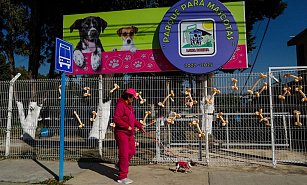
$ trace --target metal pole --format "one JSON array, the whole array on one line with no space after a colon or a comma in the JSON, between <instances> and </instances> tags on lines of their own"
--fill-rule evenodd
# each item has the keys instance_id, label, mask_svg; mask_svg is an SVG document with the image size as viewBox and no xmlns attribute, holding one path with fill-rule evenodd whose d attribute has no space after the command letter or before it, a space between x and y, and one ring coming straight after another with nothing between
<instances>
[{"instance_id":1,"label":"metal pole","mask_svg":"<svg viewBox=\"0 0 307 185\"><path fill-rule=\"evenodd\" d=\"M289 131L289 141L290 151L292 151L292 134L291 125L290 118L291 117L287 116L288 125Z\"/></svg>"},{"instance_id":2,"label":"metal pole","mask_svg":"<svg viewBox=\"0 0 307 185\"><path fill-rule=\"evenodd\" d=\"M102 75L99 75L99 106L98 110L99 114L98 113L99 119L99 141L98 139L99 147L99 154L102 159L102 131L101 127L102 121L102 106L103 102L102 101L103 97L102 86L103 86L102 81Z\"/></svg>"},{"instance_id":3,"label":"metal pole","mask_svg":"<svg viewBox=\"0 0 307 185\"><path fill-rule=\"evenodd\" d=\"M270 108L271 125L271 137L272 153L272 164L274 168L276 166L275 151L275 142L274 127L274 123L273 110L273 106L272 89L272 80L273 79L269 78L269 92ZM272 75L271 68L269 68L269 73L270 77Z\"/></svg>"},{"instance_id":4,"label":"metal pole","mask_svg":"<svg viewBox=\"0 0 307 185\"><path fill-rule=\"evenodd\" d=\"M285 132L286 145L290 144L288 142L288 137L287 128L287 124L285 115L282 116L283 122L283 124Z\"/></svg>"},{"instance_id":5,"label":"metal pole","mask_svg":"<svg viewBox=\"0 0 307 185\"><path fill-rule=\"evenodd\" d=\"M208 115L206 110L205 112L205 119L206 123L205 124L206 132L205 136L206 144L206 161L209 166L209 139L208 130L209 120ZM203 103L205 102L205 98L207 98L208 94L208 76L207 74L204 82L205 83L204 86L204 92Z\"/></svg>"},{"instance_id":6,"label":"metal pole","mask_svg":"<svg viewBox=\"0 0 307 185\"><path fill-rule=\"evenodd\" d=\"M160 129L161 121L163 121L163 120L162 118L158 118L156 124L156 140L159 142L156 142L156 150L157 162L160 162L161 160L161 153L159 145L160 142L161 144Z\"/></svg>"},{"instance_id":7,"label":"metal pole","mask_svg":"<svg viewBox=\"0 0 307 185\"><path fill-rule=\"evenodd\" d=\"M15 81L19 78L21 74L19 73L10 81L9 94L8 111L7 122L6 139L6 144L5 155L7 158L10 152L10 140L11 128L12 114L12 110L13 94L13 90Z\"/></svg>"},{"instance_id":8,"label":"metal pole","mask_svg":"<svg viewBox=\"0 0 307 185\"><path fill-rule=\"evenodd\" d=\"M229 149L229 128L227 123L226 126L226 137L227 145L227 149ZM228 115L226 115L226 120L228 120Z\"/></svg>"},{"instance_id":9,"label":"metal pole","mask_svg":"<svg viewBox=\"0 0 307 185\"><path fill-rule=\"evenodd\" d=\"M66 79L65 72L62 72L61 77L61 99L60 120L60 152L59 169L59 181L61 181L63 180L64 164L64 131L65 113L65 86Z\"/></svg>"},{"instance_id":10,"label":"metal pole","mask_svg":"<svg viewBox=\"0 0 307 185\"><path fill-rule=\"evenodd\" d=\"M171 133L170 124L167 124L168 133L167 138L167 147L170 147L171 141ZM169 94L171 90L170 87L170 82L168 79L166 86L167 84L167 90L168 94ZM167 106L168 104L167 109L167 113L170 113L170 97L167 101Z\"/></svg>"}]
</instances>

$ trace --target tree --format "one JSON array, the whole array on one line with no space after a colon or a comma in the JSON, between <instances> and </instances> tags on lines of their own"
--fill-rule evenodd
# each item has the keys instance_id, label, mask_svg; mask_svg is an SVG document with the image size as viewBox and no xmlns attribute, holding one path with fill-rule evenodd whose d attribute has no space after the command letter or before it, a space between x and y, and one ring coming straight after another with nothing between
<instances>
[{"instance_id":1,"label":"tree","mask_svg":"<svg viewBox=\"0 0 307 185\"><path fill-rule=\"evenodd\" d=\"M12 78L15 74L15 60L14 55L22 55L26 56L30 54L29 48L29 44L28 33L29 33L28 26L29 17L30 13L28 8L23 3L7 0L1 0L0 9L0 50L0 54L5 57L6 61L8 61L9 65L9 73Z\"/></svg>"},{"instance_id":2,"label":"tree","mask_svg":"<svg viewBox=\"0 0 307 185\"><path fill-rule=\"evenodd\" d=\"M38 70L43 63L50 63L49 78L53 78L57 75L54 70L55 37L62 38L63 30L63 15L88 13L93 12L114 11L118 10L137 9L148 7L170 7L179 0L116 0L112 1L90 0L86 1L64 0L55 0L46 4L39 0L19 0L18 2L13 0L1 0L0 27L2 31L0 37L0 50L7 58L10 64L10 68L11 74L14 74L15 67L14 58L14 54L29 55L29 64L28 69L31 74L32 78L38 78ZM255 49L255 37L252 33L253 27L256 22L268 18L274 19L281 14L288 5L281 0L272 0L268 1L260 0L250 0L245 1L246 11L246 23L248 50L249 52ZM235 0L219 0L222 2L232 2ZM30 11L26 8L30 7Z\"/></svg>"},{"instance_id":3,"label":"tree","mask_svg":"<svg viewBox=\"0 0 307 185\"><path fill-rule=\"evenodd\" d=\"M7 64L4 56L5 55L0 54L0 80L2 81L6 80L10 80L11 78L11 74L10 76L9 69L10 67L8 63Z\"/></svg>"},{"instance_id":4,"label":"tree","mask_svg":"<svg viewBox=\"0 0 307 185\"><path fill-rule=\"evenodd\" d=\"M256 37L252 34L253 27L256 22L264 20L265 18L274 19L281 15L286 8L287 7L287 3L286 3L281 0L272 0L268 1L260 0L248 0L250 1L246 1L246 24L247 36L248 52L249 52L256 48L255 45L255 41Z\"/></svg>"}]
</instances>

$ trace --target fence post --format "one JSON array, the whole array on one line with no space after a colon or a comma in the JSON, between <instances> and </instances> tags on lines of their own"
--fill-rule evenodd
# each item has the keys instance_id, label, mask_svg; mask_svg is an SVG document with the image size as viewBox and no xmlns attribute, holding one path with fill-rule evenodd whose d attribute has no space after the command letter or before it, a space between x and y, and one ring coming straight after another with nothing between
<instances>
[{"instance_id":1,"label":"fence post","mask_svg":"<svg viewBox=\"0 0 307 185\"><path fill-rule=\"evenodd\" d=\"M165 121L161 118L158 118L156 124L156 142L157 140L156 145L156 156L157 162L160 162L161 160L160 143L161 143L160 130L160 126L162 121Z\"/></svg>"},{"instance_id":2,"label":"fence post","mask_svg":"<svg viewBox=\"0 0 307 185\"><path fill-rule=\"evenodd\" d=\"M203 128L206 132L205 136L206 146L206 162L209 166L209 142L208 127L209 129L208 125L210 124L209 121L208 114L206 110L205 112L204 117L205 122L204 127L205 125L205 129ZM205 103L204 105L205 99L206 97L207 99L208 93L208 77L209 77L207 74L204 80L204 94L202 102L203 102L203 106L205 109Z\"/></svg>"},{"instance_id":3,"label":"fence post","mask_svg":"<svg viewBox=\"0 0 307 185\"><path fill-rule=\"evenodd\" d=\"M99 154L101 159L102 157L102 131L101 127L102 121L102 107L103 101L102 103L103 97L103 91L102 93L103 88L101 87L103 87L102 80L102 75L99 75L99 106L98 110L99 114L98 117L99 115L99 138L98 142L99 146Z\"/></svg>"},{"instance_id":4,"label":"fence post","mask_svg":"<svg viewBox=\"0 0 307 185\"><path fill-rule=\"evenodd\" d=\"M6 144L5 155L7 158L10 152L10 142L11 128L12 112L13 93L14 84L16 80L20 77L21 74L19 73L10 81L9 94L8 111L7 127L6 134Z\"/></svg>"},{"instance_id":5,"label":"fence post","mask_svg":"<svg viewBox=\"0 0 307 185\"><path fill-rule=\"evenodd\" d=\"M227 149L229 149L229 142L230 144L229 139L229 129L228 125L230 124L226 124L226 137L227 145ZM224 120L229 120L228 117L228 115L226 115L226 119Z\"/></svg>"},{"instance_id":6,"label":"fence post","mask_svg":"<svg viewBox=\"0 0 307 185\"><path fill-rule=\"evenodd\" d=\"M272 75L271 68L269 68L269 95L270 109L271 125L271 137L272 153L272 164L274 168L276 166L275 151L275 142L274 125L273 109L273 105L272 88L272 81L271 77Z\"/></svg>"}]
</instances>

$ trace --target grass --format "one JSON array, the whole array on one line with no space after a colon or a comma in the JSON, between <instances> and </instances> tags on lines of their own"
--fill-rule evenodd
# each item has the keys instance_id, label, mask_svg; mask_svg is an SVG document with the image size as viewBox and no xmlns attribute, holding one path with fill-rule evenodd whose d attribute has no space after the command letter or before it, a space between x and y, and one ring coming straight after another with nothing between
<instances>
[{"instance_id":1,"label":"grass","mask_svg":"<svg viewBox=\"0 0 307 185\"><path fill-rule=\"evenodd\" d=\"M55 178L51 178L41 182L37 183L34 184L39 184L54 185L62 185L67 181L73 178L73 176L64 176L63 179L63 181L59 182Z\"/></svg>"}]
</instances>

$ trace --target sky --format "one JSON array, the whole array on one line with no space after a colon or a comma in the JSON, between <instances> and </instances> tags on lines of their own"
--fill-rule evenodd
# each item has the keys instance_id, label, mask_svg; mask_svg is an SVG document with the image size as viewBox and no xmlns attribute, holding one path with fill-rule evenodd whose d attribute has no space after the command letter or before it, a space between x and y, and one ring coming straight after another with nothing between
<instances>
[{"instance_id":1,"label":"sky","mask_svg":"<svg viewBox=\"0 0 307 185\"><path fill-rule=\"evenodd\" d=\"M261 48L253 70L253 72L267 72L269 67L290 66L296 66L296 46L287 46L287 42L291 39L291 36L297 35L304 30L307 26L307 0L283 0L283 2L287 2L288 6L284 11L283 14L274 19L271 20ZM257 52L259 48L260 42L264 32L268 19L264 19L263 21L256 24L254 26L253 32L255 33L257 38L256 43L257 48L252 52L248 54L249 65L253 63L256 57ZM250 72L249 68L246 72Z\"/></svg>"},{"instance_id":2,"label":"sky","mask_svg":"<svg viewBox=\"0 0 307 185\"><path fill-rule=\"evenodd\" d=\"M253 32L256 36L256 46L257 48L248 54L248 61L250 65L255 61L253 72L267 72L269 67L290 66L296 66L296 46L287 46L287 42L294 36L297 35L304 30L307 26L307 0L283 0L283 2L287 2L288 6L283 13L283 14L274 19L271 20L266 34L262 45L260 50L256 61L255 62L256 57L260 44L268 19L264 19L264 20L255 24ZM20 57L16 57L16 66L26 66L27 69L28 58ZM49 64L40 67L39 73L43 74L47 74L49 70ZM244 71L246 72L250 72L251 68Z\"/></svg>"}]
</instances>

